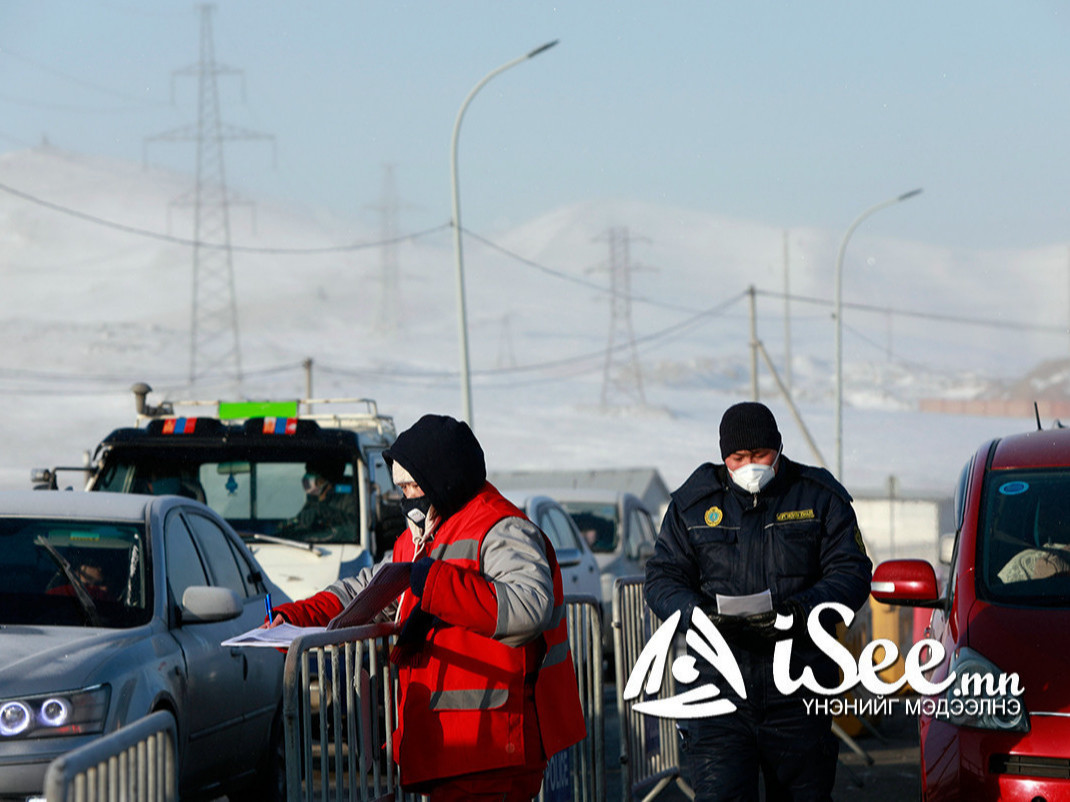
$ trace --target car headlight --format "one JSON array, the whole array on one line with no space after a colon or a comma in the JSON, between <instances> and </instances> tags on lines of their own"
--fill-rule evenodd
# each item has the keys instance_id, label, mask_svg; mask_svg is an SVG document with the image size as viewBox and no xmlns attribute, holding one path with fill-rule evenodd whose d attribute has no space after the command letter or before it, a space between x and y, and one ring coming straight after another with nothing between
<instances>
[{"instance_id":1,"label":"car headlight","mask_svg":"<svg viewBox=\"0 0 1070 802\"><path fill-rule=\"evenodd\" d=\"M55 694L46 694L0 700L0 741L19 738L38 738L95 733L103 730L108 706L109 686L101 685L90 688Z\"/></svg>"},{"instance_id":2,"label":"car headlight","mask_svg":"<svg viewBox=\"0 0 1070 802\"><path fill-rule=\"evenodd\" d=\"M991 730L1028 732L1030 728L1029 718L1021 697L1022 690L1016 674L1006 674L981 654L964 646L956 652L948 669L956 674L956 679L943 695L947 706L938 706L936 717L956 725Z\"/></svg>"}]
</instances>

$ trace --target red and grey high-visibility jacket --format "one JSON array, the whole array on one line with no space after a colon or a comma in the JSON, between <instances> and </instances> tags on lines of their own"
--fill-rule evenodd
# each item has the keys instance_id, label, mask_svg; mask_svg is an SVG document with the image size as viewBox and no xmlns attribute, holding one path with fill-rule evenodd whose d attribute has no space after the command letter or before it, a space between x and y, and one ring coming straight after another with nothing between
<instances>
[{"instance_id":1,"label":"red and grey high-visibility jacket","mask_svg":"<svg viewBox=\"0 0 1070 802\"><path fill-rule=\"evenodd\" d=\"M567 636L561 575L552 546L540 532L553 579L553 611L546 629L521 645L510 645L494 635L500 630L498 587L481 569L484 541L505 518L521 518L526 526L533 527L520 510L503 498L491 484L487 485L459 511L448 518L435 533L430 555L434 558L421 597L407 591L401 600L400 620L405 621L417 606L437 619L421 649L399 669L400 715L393 748L406 786L460 774L525 765L541 760L581 740L586 733ZM412 560L414 548L411 539L403 535L394 547L394 561ZM541 744L525 742L536 730Z\"/></svg>"}]
</instances>

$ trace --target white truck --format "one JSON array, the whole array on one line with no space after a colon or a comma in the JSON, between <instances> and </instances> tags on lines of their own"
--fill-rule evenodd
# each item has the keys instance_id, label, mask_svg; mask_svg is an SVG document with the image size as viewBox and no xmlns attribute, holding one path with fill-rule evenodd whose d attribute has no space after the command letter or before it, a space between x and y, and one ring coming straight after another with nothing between
<instances>
[{"instance_id":1,"label":"white truck","mask_svg":"<svg viewBox=\"0 0 1070 802\"><path fill-rule=\"evenodd\" d=\"M33 473L38 487L57 488L57 472L82 469L88 476L84 489L92 491L186 495L201 500L225 518L246 541L266 573L293 599L317 593L340 576L349 575L383 557L404 527L397 491L381 453L394 442L396 431L392 418L379 413L376 403L370 399L348 398L256 402L198 401L166 401L150 406L147 397L152 388L142 383L133 386L137 416L134 427L115 429L98 444L87 468L57 468ZM304 512L311 502L305 488L314 472L333 474L328 493L316 501L331 506L335 511L328 523Z\"/></svg>"}]
</instances>

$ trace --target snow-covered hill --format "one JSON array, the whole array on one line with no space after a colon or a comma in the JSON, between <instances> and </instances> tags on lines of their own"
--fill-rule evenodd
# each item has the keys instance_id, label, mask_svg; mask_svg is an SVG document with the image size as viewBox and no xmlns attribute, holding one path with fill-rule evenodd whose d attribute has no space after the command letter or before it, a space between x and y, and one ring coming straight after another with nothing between
<instances>
[{"instance_id":1,"label":"snow-covered hill","mask_svg":"<svg viewBox=\"0 0 1070 802\"><path fill-rule=\"evenodd\" d=\"M230 213L243 375L240 391L225 377L188 386L192 291L191 223L188 176L41 147L0 157L0 387L6 407L0 430L0 486L25 487L31 466L76 463L106 432L133 419L132 382L149 381L155 398L296 397L305 395L304 359L312 358L313 396L370 396L404 428L426 410L461 415L453 246L448 226L397 245L398 318L384 314L384 254L373 226L292 212L276 201L234 206ZM778 228L612 198L563 208L509 231L475 232L464 240L475 428L494 468L653 466L674 486L698 463L715 455L720 411L751 393L751 286L756 333L795 396L805 425L829 461L833 458L834 268L841 232ZM1027 386L1064 394L1067 303L1065 245L1025 252L952 252L921 243L869 238L862 229L851 240L844 271L845 481L855 491L881 487L895 474L902 492L949 493L960 464L982 438L1032 427L1034 421L928 415L915 411L918 398L999 393L1051 360ZM760 395L778 414L789 455L816 460L760 357ZM612 317L608 266L630 264L630 292ZM628 322L637 345L616 350L608 363L619 386L602 405L607 343L628 344ZM784 365L790 335L791 371Z\"/></svg>"}]
</instances>

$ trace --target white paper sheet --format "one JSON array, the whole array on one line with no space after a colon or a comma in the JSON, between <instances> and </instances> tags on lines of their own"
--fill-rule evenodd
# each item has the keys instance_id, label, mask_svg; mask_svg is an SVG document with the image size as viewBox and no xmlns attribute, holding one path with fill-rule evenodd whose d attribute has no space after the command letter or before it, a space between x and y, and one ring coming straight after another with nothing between
<instances>
[{"instance_id":1,"label":"white paper sheet","mask_svg":"<svg viewBox=\"0 0 1070 802\"><path fill-rule=\"evenodd\" d=\"M773 610L770 590L767 589L759 593L737 596L716 594L717 611L720 615L733 616L747 616L769 612Z\"/></svg>"},{"instance_id":2,"label":"white paper sheet","mask_svg":"<svg viewBox=\"0 0 1070 802\"><path fill-rule=\"evenodd\" d=\"M295 639L302 635L325 631L325 627L298 627L287 623L283 623L273 628L256 628L237 636L224 640L220 646L268 647L279 648L288 647Z\"/></svg>"}]
</instances>

